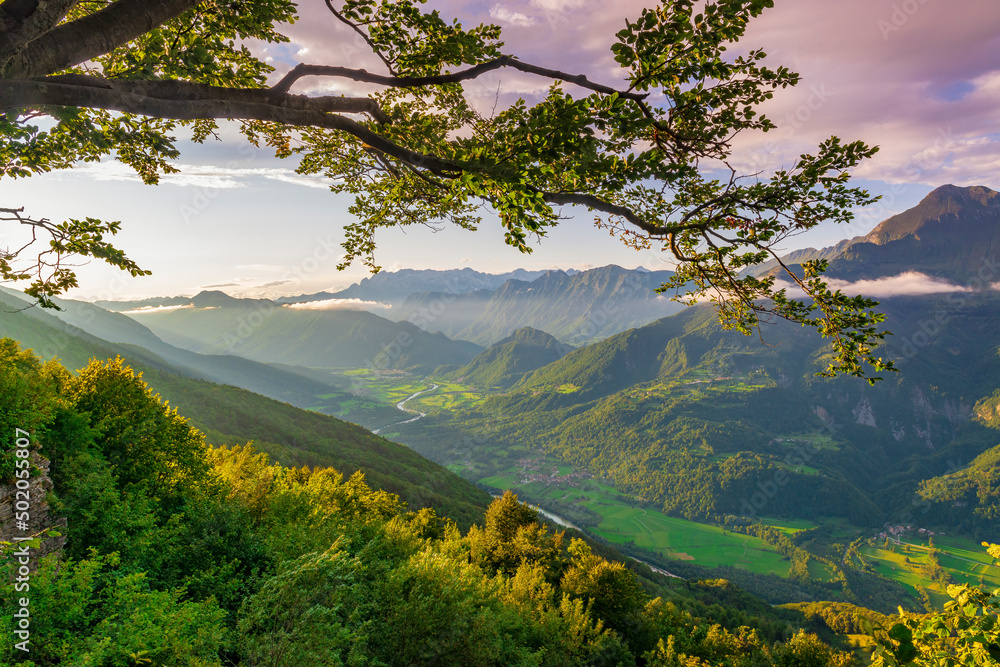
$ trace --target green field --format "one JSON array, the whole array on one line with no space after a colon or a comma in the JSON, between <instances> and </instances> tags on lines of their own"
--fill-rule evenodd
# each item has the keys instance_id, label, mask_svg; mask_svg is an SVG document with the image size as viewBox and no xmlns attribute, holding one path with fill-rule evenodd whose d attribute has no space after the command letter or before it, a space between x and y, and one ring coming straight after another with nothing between
<instances>
[{"instance_id":1,"label":"green field","mask_svg":"<svg viewBox=\"0 0 1000 667\"><path fill-rule=\"evenodd\" d=\"M360 387L373 400L394 404L405 399L414 393L428 388L432 385L411 374L402 372L380 373L370 370L363 369L342 372L342 374L350 379L355 388L355 394Z\"/></svg>"},{"instance_id":2,"label":"green field","mask_svg":"<svg viewBox=\"0 0 1000 667\"><path fill-rule=\"evenodd\" d=\"M815 522L804 520L764 517L759 517L758 522L764 525L775 527L785 534L790 535L817 527Z\"/></svg>"},{"instance_id":3,"label":"green field","mask_svg":"<svg viewBox=\"0 0 1000 667\"><path fill-rule=\"evenodd\" d=\"M632 542L637 546L654 550L664 556L689 561L706 566L730 565L760 573L771 573L787 577L791 563L772 547L758 538L734 533L719 527L668 516L658 511L638 507L614 489L593 479L548 485L538 482L522 484L524 474L509 472L481 479L480 483L500 489L524 489L536 498L545 498L582 505L600 515L602 521L590 531L616 543ZM569 466L559 465L559 474L564 475L572 470ZM806 522L783 522L791 530L794 524L811 525Z\"/></svg>"},{"instance_id":4,"label":"green field","mask_svg":"<svg viewBox=\"0 0 1000 667\"><path fill-rule=\"evenodd\" d=\"M827 564L810 558L807 567L809 575L812 579L822 582L828 582L834 580L835 574Z\"/></svg>"},{"instance_id":5,"label":"green field","mask_svg":"<svg viewBox=\"0 0 1000 667\"><path fill-rule=\"evenodd\" d=\"M638 546L652 549L669 557L692 561L698 564L708 566L729 565L761 573L772 573L787 577L791 563L760 539L730 532L720 527L697 523L667 516L659 512L622 506L601 506L596 502L591 508L602 514L603 520L595 532L612 541L632 541Z\"/></svg>"},{"instance_id":6,"label":"green field","mask_svg":"<svg viewBox=\"0 0 1000 667\"><path fill-rule=\"evenodd\" d=\"M437 389L423 393L406 403L407 410L432 414L453 412L478 406L487 398L487 394L456 383L433 378L419 378L411 374L402 372L382 373L362 369L343 372L344 376L349 378L356 389L361 389L373 400L395 405L416 393L431 389L434 385L438 385Z\"/></svg>"},{"instance_id":7,"label":"green field","mask_svg":"<svg viewBox=\"0 0 1000 667\"><path fill-rule=\"evenodd\" d=\"M888 550L883 546L866 548L861 551L875 567L878 572L916 591L919 586L942 595L948 583L982 584L991 589L1000 587L1000 566L993 565L993 560L986 551L972 540L945 536L934 536L934 547L939 551L938 560L941 568L935 568L931 562L929 541L926 537L901 537L901 545L892 545Z\"/></svg>"}]
</instances>

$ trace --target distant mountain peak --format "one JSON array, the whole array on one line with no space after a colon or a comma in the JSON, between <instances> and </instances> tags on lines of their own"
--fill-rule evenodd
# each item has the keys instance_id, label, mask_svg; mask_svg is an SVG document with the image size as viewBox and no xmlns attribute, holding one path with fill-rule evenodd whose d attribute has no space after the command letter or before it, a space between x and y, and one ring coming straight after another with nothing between
<instances>
[{"instance_id":1,"label":"distant mountain peak","mask_svg":"<svg viewBox=\"0 0 1000 667\"><path fill-rule=\"evenodd\" d=\"M243 306L252 306L264 303L272 303L268 300L264 299L249 299L233 297L223 292L215 290L207 290L199 293L190 299L190 303L198 308L212 307Z\"/></svg>"},{"instance_id":2,"label":"distant mountain peak","mask_svg":"<svg viewBox=\"0 0 1000 667\"><path fill-rule=\"evenodd\" d=\"M993 206L1000 205L1000 193L985 186L977 186L963 187L947 184L937 188L927 195L922 202L930 202L950 199L977 203L984 206Z\"/></svg>"},{"instance_id":3,"label":"distant mountain peak","mask_svg":"<svg viewBox=\"0 0 1000 667\"><path fill-rule=\"evenodd\" d=\"M1000 193L983 186L961 187L950 185L944 185L932 191L913 208L891 217L881 223L862 239L866 242L881 245L911 236L921 240L945 235L953 237L958 230L953 225L958 224L963 228L988 226L994 229L1000 229Z\"/></svg>"},{"instance_id":4,"label":"distant mountain peak","mask_svg":"<svg viewBox=\"0 0 1000 667\"><path fill-rule=\"evenodd\" d=\"M982 269L990 267L1000 258L1000 194L984 186L964 187L946 185L933 190L917 205L884 221L864 237L853 243L831 262L828 276L848 279L866 279L898 275L908 271L916 271L938 278L966 283Z\"/></svg>"}]
</instances>

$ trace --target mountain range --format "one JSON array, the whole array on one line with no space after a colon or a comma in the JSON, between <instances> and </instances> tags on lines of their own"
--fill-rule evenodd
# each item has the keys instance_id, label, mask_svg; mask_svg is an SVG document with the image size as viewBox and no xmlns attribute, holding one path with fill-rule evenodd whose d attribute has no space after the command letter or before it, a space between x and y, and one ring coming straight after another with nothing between
<instances>
[{"instance_id":1,"label":"mountain range","mask_svg":"<svg viewBox=\"0 0 1000 667\"><path fill-rule=\"evenodd\" d=\"M401 304L410 294L431 291L449 294L462 294L479 290L495 290L509 280L531 281L546 273L542 271L529 271L522 269L500 274L481 273L470 268L447 270L423 270L405 269L381 272L365 278L345 289L335 292L326 292L279 298L278 303L295 303L312 302L333 299L354 299L384 303L394 306Z\"/></svg>"},{"instance_id":2,"label":"mountain range","mask_svg":"<svg viewBox=\"0 0 1000 667\"><path fill-rule=\"evenodd\" d=\"M439 331L454 338L489 346L524 326L545 331L564 343L576 346L587 344L680 311L684 306L654 291L674 274L667 271L628 270L612 265L571 274L551 270L532 281L509 280L493 291L483 290L457 295L438 292L414 293L389 315L395 319L408 321L430 331Z\"/></svg>"},{"instance_id":3,"label":"mountain range","mask_svg":"<svg viewBox=\"0 0 1000 667\"><path fill-rule=\"evenodd\" d=\"M234 354L258 361L321 368L352 368L411 369L422 372L430 372L439 366L466 363L483 349L473 343L451 340L441 334L431 334L409 323L397 323L369 312L347 309L317 309L308 304L279 304L269 300L237 299L219 292L203 292L170 309L132 312L131 317L145 325L168 343L206 354Z\"/></svg>"},{"instance_id":4,"label":"mountain range","mask_svg":"<svg viewBox=\"0 0 1000 667\"><path fill-rule=\"evenodd\" d=\"M300 328L328 328L336 333L338 347L359 360L371 359L379 352L347 339L337 321L349 328L356 326L365 341L378 341L387 346L411 324L429 333L442 333L450 339L488 346L526 326L545 331L567 345L584 345L680 311L684 306L654 291L674 274L668 271L630 270L612 265L584 271L511 272L506 274L484 274L468 269L448 271L403 271L378 273L345 290L269 300L236 299L219 292L203 292L193 297L170 297L114 302L98 302L94 305L134 316L174 345L201 352L233 352L254 359L298 364L292 352L277 354L270 344L247 340L264 329L271 338L281 336L281 327L289 324L288 336L295 337ZM409 354L388 364L392 368L434 369L434 365L463 364L468 360L459 351L450 361L440 354ZM349 366L344 354L316 348L315 343L304 343L313 366ZM297 309L327 312L318 318L289 317L288 313ZM181 311L219 307L226 309L210 318ZM383 306L368 315L356 314L379 304ZM395 327L380 321L383 317L400 324ZM372 333L379 326L388 332L383 336ZM271 315L281 312L281 316L272 322ZM439 337L437 347L448 345ZM264 325L261 317L266 313L268 322Z\"/></svg>"}]
</instances>

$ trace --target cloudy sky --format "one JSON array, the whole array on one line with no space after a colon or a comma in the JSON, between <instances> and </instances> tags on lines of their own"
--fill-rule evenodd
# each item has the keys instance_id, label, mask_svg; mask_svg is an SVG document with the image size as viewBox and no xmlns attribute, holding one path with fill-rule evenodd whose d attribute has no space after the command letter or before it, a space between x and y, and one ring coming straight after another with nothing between
<instances>
[{"instance_id":1,"label":"cloudy sky","mask_svg":"<svg viewBox=\"0 0 1000 667\"><path fill-rule=\"evenodd\" d=\"M931 188L948 183L1000 188L1000 3L995 0L780 0L753 25L740 47L765 49L771 66L785 65L803 75L799 87L783 92L763 109L780 126L776 132L740 139L734 162L749 171L789 166L796 156L832 135L880 145L880 153L856 171L856 181L884 198L848 227L824 226L796 240L796 247L827 245L869 231L877 222L918 202ZM165 178L159 187L144 186L126 169L110 162L0 185L0 207L25 207L28 214L52 219L91 216L123 221L119 245L154 275L136 280L99 266L82 266L76 298L126 298L170 294L192 294L207 287L241 295L295 294L345 286L366 275L362 267L336 272L342 226L350 221L347 199L330 193L321 179L299 177L288 164L224 132L224 141L201 146L182 143L181 174ZM472 268L493 273L515 269L584 268L612 263L628 267L667 268L665 255L627 250L594 226L585 210L553 231L527 257L504 245L496 220L487 218L480 231L414 229L380 233L377 260L386 268ZM507 51L526 61L587 74L593 79L613 84L620 78L608 49L626 17L636 17L645 3L631 0L522 0L474 2L433 0L428 4L465 23L493 22L503 26ZM347 65L381 71L326 12L322 0L300 0L301 21L285 30L293 42L261 51L281 74L298 62ZM499 88L501 102L538 97L548 82L516 72L502 72L469 86L471 96L491 106ZM347 92L328 81L301 81L296 93Z\"/></svg>"}]
</instances>

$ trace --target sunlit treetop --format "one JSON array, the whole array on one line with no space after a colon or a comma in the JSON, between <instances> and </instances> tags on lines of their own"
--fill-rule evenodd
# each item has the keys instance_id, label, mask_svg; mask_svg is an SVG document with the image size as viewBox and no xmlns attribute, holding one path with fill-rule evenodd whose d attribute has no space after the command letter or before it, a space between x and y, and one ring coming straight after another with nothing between
<instances>
[{"instance_id":1,"label":"sunlit treetop","mask_svg":"<svg viewBox=\"0 0 1000 667\"><path fill-rule=\"evenodd\" d=\"M853 210L876 199L849 184L849 170L878 149L833 137L774 174L742 174L730 167L734 136L745 131L769 131L776 126L757 110L776 90L797 84L798 76L784 67L765 67L762 49L732 57L728 49L743 36L748 22L774 3L769 0L676 1L645 9L618 32L611 51L626 77L616 81L595 81L584 73L558 71L505 52L498 26L465 27L412 0L325 0L331 25L344 24L379 61L382 72L354 69L349 63L301 63L269 87L271 68L245 46L248 40L286 41L281 30L297 18L290 0L162 1L4 0L0 10L0 178L20 178L110 156L131 166L149 184L174 168L176 134L183 131L201 142L214 135L217 120L234 119L251 142L271 146L280 157L300 157L299 172L329 177L331 190L354 194L353 222L346 226L344 267L357 259L374 271L377 229L448 222L470 230L482 223L484 207L498 215L508 244L529 253L529 241L562 222L572 208L585 208L626 245L669 251L677 261L677 275L663 287L682 300L712 300L724 325L748 334L775 316L813 327L832 341L834 356L825 374L847 373L873 381L893 364L874 354L884 335L874 301L828 289L822 261L779 268L798 291L790 296L773 277L752 277L744 269L777 257L782 242L823 222L849 223ZM77 284L71 268L59 262L67 254L99 257L136 275L144 271L106 241L119 224L90 219L55 224L17 210L17 202L0 202L2 215L52 237L51 253L23 262L28 250L9 249L0 261L3 278L33 281L27 291L47 306L54 295ZM472 104L463 84L498 69L513 69L551 82L544 99L483 111ZM375 92L355 97L295 94L301 81L318 77L359 82Z\"/></svg>"}]
</instances>

